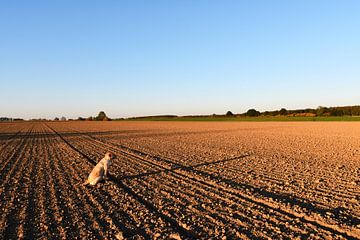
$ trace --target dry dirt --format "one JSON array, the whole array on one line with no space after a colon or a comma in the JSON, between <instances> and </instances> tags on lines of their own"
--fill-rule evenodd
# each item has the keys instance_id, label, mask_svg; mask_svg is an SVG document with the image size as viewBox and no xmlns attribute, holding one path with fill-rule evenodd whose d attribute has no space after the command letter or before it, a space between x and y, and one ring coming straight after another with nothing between
<instances>
[{"instance_id":1,"label":"dry dirt","mask_svg":"<svg viewBox=\"0 0 360 240\"><path fill-rule=\"evenodd\" d=\"M23 123L0 123L0 192L1 198L0 239L171 239L360 239L360 123L339 122L323 123L296 123L198 122L23 122ZM95 187L81 185L93 167L106 151L112 151L117 156L110 168L111 178Z\"/></svg>"}]
</instances>

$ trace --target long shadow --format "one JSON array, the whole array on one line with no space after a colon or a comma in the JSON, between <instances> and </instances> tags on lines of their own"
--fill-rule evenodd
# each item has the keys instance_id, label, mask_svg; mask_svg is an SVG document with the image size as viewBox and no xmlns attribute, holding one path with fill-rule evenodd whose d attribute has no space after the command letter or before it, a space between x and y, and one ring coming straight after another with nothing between
<instances>
[{"instance_id":1,"label":"long shadow","mask_svg":"<svg viewBox=\"0 0 360 240\"><path fill-rule=\"evenodd\" d=\"M205 176L213 180L226 183L233 188L242 190L246 189L256 195L277 200L283 203L290 204L290 206L298 206L309 211L324 215L329 211L341 224L345 224L352 227L357 226L360 222L359 218L342 212L347 209L339 208L325 208L317 206L315 204L288 194L272 192L247 184L237 182L231 179L229 179L210 173L195 169L199 167L237 159L227 159L197 164L192 166L186 166L168 158L166 159L159 156L156 156L133 149L123 145L114 144L133 153L141 157L144 156L150 157L158 161L165 162L174 166L176 166L169 169L164 169L157 171L119 178L111 175L109 179L116 183L141 203L171 224L176 229L183 235L191 239L196 239L196 236L182 227L173 219L162 213L152 204L144 199L136 193L129 187L122 182L122 180L135 178L163 172L172 172L177 169L181 169L200 175ZM347 234L340 232L334 229L303 219L303 221L308 222L335 234L344 236L348 239L357 239ZM71 144L52 128L48 126L57 135L72 148L94 165L97 163L84 154ZM278 211L288 214L279 209ZM87 133L77 133L82 135ZM99 140L94 137L92 138Z\"/></svg>"},{"instance_id":2,"label":"long shadow","mask_svg":"<svg viewBox=\"0 0 360 240\"><path fill-rule=\"evenodd\" d=\"M253 193L267 198L272 198L281 202L290 204L290 206L297 206L319 214L325 216L330 212L333 217L338 220L341 224L345 224L352 227L356 226L360 224L360 219L350 214L345 213L346 209L338 207L336 208L326 208L317 206L316 203L312 203L304 199L295 197L289 194L272 192L247 184L237 182L230 179L225 178L221 176L209 173L200 170L194 169L198 167L210 165L234 160L242 158L248 156L246 155L233 158L215 161L216 162L210 162L202 163L190 166L186 166L179 163L174 160L168 158L164 158L160 156L153 155L119 144L110 143L117 146L141 157L146 156L151 158L157 161L166 163L176 167L169 169L160 169L162 170L148 172L130 176L125 176L120 179L132 179L140 177L143 177L164 172L173 172L178 169L184 170L208 177L218 182L222 182L226 183L235 189L239 189L243 190L245 189L249 190ZM89 136L96 140L100 140L92 136ZM102 140L100 141L107 142Z\"/></svg>"},{"instance_id":3,"label":"long shadow","mask_svg":"<svg viewBox=\"0 0 360 240\"><path fill-rule=\"evenodd\" d=\"M215 177L213 178L219 180L222 182L226 183L230 186L236 189L247 189L256 195L260 195L267 198L271 198L283 203L289 203L291 207L298 206L309 211L317 213L325 217L329 212L335 219L340 220L340 223L345 224L349 226L356 226L360 224L360 219L349 214L343 213L347 210L343 207L331 208L327 208L316 206L316 203L309 202L303 198L294 197L293 195L282 193L271 192L264 189L252 186L247 184L241 183L228 179L224 179L220 177ZM212 175L210 174L206 174L207 176Z\"/></svg>"},{"instance_id":4,"label":"long shadow","mask_svg":"<svg viewBox=\"0 0 360 240\"><path fill-rule=\"evenodd\" d=\"M0 133L0 141L5 140L9 140L15 137L21 133L21 131L16 131L18 132L6 133Z\"/></svg>"},{"instance_id":5,"label":"long shadow","mask_svg":"<svg viewBox=\"0 0 360 240\"><path fill-rule=\"evenodd\" d=\"M163 173L174 172L177 170L186 170L188 171L193 170L198 167L205 166L215 165L220 163L224 163L227 162L241 159L246 157L250 155L242 155L240 156L234 157L232 158L219 160L210 162L206 162L188 166L181 165L176 163L169 169L163 169L154 171L150 171L134 175L130 175L124 176L119 179L123 180L127 180L139 178L149 176L158 174Z\"/></svg>"},{"instance_id":6,"label":"long shadow","mask_svg":"<svg viewBox=\"0 0 360 240\"><path fill-rule=\"evenodd\" d=\"M114 176L110 175L109 179L115 183L140 203L142 204L154 213L163 219L171 225L175 230L179 231L179 233L188 239L198 239L195 233L193 233L180 226L176 220L168 216L163 213L157 208L151 202L146 200L140 196L129 187L122 182L122 180ZM45 125L50 129L58 136L70 147L75 151L77 152L87 160L90 164L94 165L98 164L95 161L79 150L69 142L61 135L49 126L46 123Z\"/></svg>"},{"instance_id":7,"label":"long shadow","mask_svg":"<svg viewBox=\"0 0 360 240\"><path fill-rule=\"evenodd\" d=\"M196 169L197 167L210 165L234 160L246 157L247 155L242 156L229 159L220 160L213 162L202 163L190 166L181 165L177 162L168 158L163 158L159 156L154 156L150 154L124 146L120 146L137 155L150 157L158 161L166 162L166 163L175 165L176 167L167 170L163 170L145 173L131 176L126 176L122 179L130 179L138 177L146 176L163 172L173 172L178 169L186 170L192 173L200 175L205 176L217 182L221 182L225 183L235 189L244 190L246 189L255 195L261 196L267 198L271 198L283 203L288 204L293 207L294 206L298 206L309 211L317 213L325 217L329 213L342 224L354 227L360 224L360 219L350 214L345 213L346 209L341 207L333 208L326 208L317 206L316 203L312 203L302 198L298 198L293 196L289 194L281 193L271 192L262 188L256 187L248 184L236 182L236 181L217 175ZM330 231L335 231L332 229L327 229ZM341 235L342 233L334 232ZM351 236L346 236L351 239Z\"/></svg>"}]
</instances>

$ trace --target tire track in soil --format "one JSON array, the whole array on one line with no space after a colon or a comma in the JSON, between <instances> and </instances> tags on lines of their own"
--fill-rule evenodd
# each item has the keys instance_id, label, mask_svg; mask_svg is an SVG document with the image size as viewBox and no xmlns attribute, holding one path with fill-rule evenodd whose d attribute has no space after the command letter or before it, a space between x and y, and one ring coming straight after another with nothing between
<instances>
[{"instance_id":1,"label":"tire track in soil","mask_svg":"<svg viewBox=\"0 0 360 240\"><path fill-rule=\"evenodd\" d=\"M216 188L211 189L208 186L204 187L205 185L196 183L193 178L188 178L189 181L184 178L178 178L179 173L175 173L169 170L168 174L172 174L174 178L176 178L184 182L185 186L193 186L192 192L196 192L198 194L194 199L202 199L199 203L200 207L193 207L191 208L201 215L207 214L204 216L217 225L223 222L223 226L227 226L229 221L238 224L238 219L241 214L242 224L248 223L247 224L242 232L246 234L251 239L260 237L265 238L270 238L261 232L266 233L261 225L264 223L264 216L266 216L268 225L276 229L280 227L283 233L290 231L277 220L282 219L284 223L292 219L291 218L285 219L283 215L277 214L276 219L274 219L274 211L271 215L267 209L252 205L247 201L243 201L243 199L239 199L232 200L231 197L222 191L217 191ZM241 209L245 207L250 211L244 213L236 212L236 217L228 217L233 215L234 209ZM266 231L271 233L271 237L280 237L273 233L273 229L271 228ZM223 207L229 204L229 203L236 206L231 209ZM204 202L208 195L212 195L214 198L209 198L209 202ZM170 182L170 180L165 180L160 178L154 182L164 181L165 182ZM173 188L181 186L180 182L177 181ZM262 214L262 218L258 221L256 219L258 214ZM214 205L220 205L220 209L214 210ZM256 226L255 230L250 231L247 229L255 229L250 225L254 225ZM293 234L294 232L295 226L288 226L292 229ZM228 234L231 230L231 229L224 230ZM161 188L163 188L164 183L162 183ZM241 225L236 228L242 228ZM221 198L222 202L218 202ZM221 214L224 210L225 214ZM252 215L252 219L248 217ZM308 230L314 232L316 230ZM298 233L300 236L302 233ZM222 220L227 219L228 221ZM205 213L207 212L211 215ZM256 224L256 222L260 223ZM261 228L263 229L256 229Z\"/></svg>"},{"instance_id":2,"label":"tire track in soil","mask_svg":"<svg viewBox=\"0 0 360 240\"><path fill-rule=\"evenodd\" d=\"M136 234L141 236L144 235L147 240L149 237L145 232L144 234L144 230L140 229L136 229L138 230L133 231L135 230L126 231L124 232L124 236L126 237L130 237ZM110 206L115 203L111 201L108 201L109 199L104 199L106 200L101 203L103 204L109 202L110 204ZM123 219L124 222L126 222L130 219L126 218L128 219ZM115 198L112 195L110 199L111 199ZM73 149L69 149L72 151L73 153ZM153 232L149 232L150 235ZM91 169L92 168L89 168L89 172ZM115 201L116 205L118 204ZM101 193L105 193L107 192L103 192ZM82 178L85 179L85 177ZM144 210L141 211L144 212ZM142 222L142 221L143 220L139 221ZM63 142L62 139L61 141ZM83 181L82 179L81 181ZM143 214L142 212L141 214ZM83 169L82 170L83 172ZM112 207L113 209L113 206ZM135 211L135 208L134 209Z\"/></svg>"},{"instance_id":3,"label":"tire track in soil","mask_svg":"<svg viewBox=\"0 0 360 240\"><path fill-rule=\"evenodd\" d=\"M202 192L195 187L189 189L189 191L193 191L197 194L192 194L178 189L183 187L179 182L175 182L175 185L165 184L164 179L160 179L163 181L160 187L153 184L160 181L158 180L146 178L148 179L141 181L133 181L130 183L126 183L130 186L135 184L138 188L135 190L145 198L153 199L154 203L158 208L172 216L183 226L188 229L196 230L201 238L208 237L214 235L221 237L221 234L226 233L227 237L234 237L240 235L244 238L253 239L257 236L255 234L248 230L249 226L247 223L250 219L246 216L246 221L240 225L238 221L234 221L227 212L225 212L223 207L222 209L225 213L223 214L214 210L216 205L220 205L219 199L207 197L209 193L208 191L204 191L207 195L199 196ZM229 221L236 225L230 225ZM143 187L139 190L139 186ZM201 223L200 225L195 223ZM267 235L261 235L265 237Z\"/></svg>"},{"instance_id":4,"label":"tire track in soil","mask_svg":"<svg viewBox=\"0 0 360 240\"><path fill-rule=\"evenodd\" d=\"M10 202L10 206L5 206L5 209L8 209L2 219L7 222L1 235L5 238L2 239L16 239L18 238L33 239L41 238L41 224L42 214L41 209L44 209L35 202L42 202L39 198L39 188L47 186L40 186L38 181L39 169L38 165L42 165L37 161L42 160L35 157L42 153L38 149L43 144L37 136L38 132L32 135L31 144L26 145L26 151L23 155L27 157L25 162L22 162L22 167L14 177L16 180L20 174L20 181L15 180L15 184L8 183L9 186L14 186ZM66 232L71 234L67 237L74 238L78 238L79 234L76 228L71 228ZM71 214L71 210L67 210L69 205L63 205L62 210L70 214ZM63 195L60 199L64 199L68 200L68 196ZM8 189L7 189L6 193L12 192ZM71 220L75 220L78 216L76 216ZM69 221L69 225L73 225L73 223ZM4 226L3 220L1 226ZM16 200L15 204L11 204ZM57 174L61 171L57 171Z\"/></svg>"},{"instance_id":5,"label":"tire track in soil","mask_svg":"<svg viewBox=\"0 0 360 240\"><path fill-rule=\"evenodd\" d=\"M353 226L360 224L360 219L356 217L356 213L351 213L349 208L346 214L341 208L336 209L332 209L330 205L323 201L319 202L317 200L329 199L336 200L342 203L351 203L356 196L352 195L347 195L333 191L333 195L330 195L330 189L324 190L307 186L306 191L307 194L313 194L313 196L309 195L307 199L296 197L289 193L280 192L279 189L284 189L290 186L299 190L297 192L305 191L304 186L295 186L290 184L288 179L282 180L277 180L264 175L267 173L261 173L257 172L255 177L259 180L264 179L269 179L272 184L272 189L268 190L257 190L258 191L262 191L262 194L276 199L284 204L289 204L293 206L301 206L304 212L310 213L316 211L326 218L327 217L327 212L332 212L334 216L333 219L342 220L338 223ZM220 167L215 169L210 167L206 167L202 170L212 174L224 176L222 177L232 179L232 183L238 182L243 186L250 186L251 182L247 179L248 175L248 171L237 169L230 167L228 168L227 172L223 171ZM247 187L240 187L245 191ZM259 189L262 187L260 186L254 186ZM238 176L245 176L245 179L240 177ZM315 194L318 198L313 198ZM339 196L342 196L346 198L340 198ZM273 187L277 185L277 189ZM339 211L343 211L340 215Z\"/></svg>"},{"instance_id":6,"label":"tire track in soil","mask_svg":"<svg viewBox=\"0 0 360 240\"><path fill-rule=\"evenodd\" d=\"M138 194L131 188L126 185L121 181L116 181L114 177L110 175L110 180L117 183L115 184L122 189L139 203L144 206L151 212L168 224L173 230L174 231L179 233L182 237L182 238L189 239L197 239L195 233L189 231L178 224L176 220L167 215L163 213L157 208L149 201L145 199ZM72 149L78 153L84 158L92 165L96 165L96 162L76 148L55 130L48 125L47 126Z\"/></svg>"},{"instance_id":7,"label":"tire track in soil","mask_svg":"<svg viewBox=\"0 0 360 240\"><path fill-rule=\"evenodd\" d=\"M310 216L307 216L303 214L299 214L295 212L288 208L283 208L282 206L282 211L287 212L291 215L296 216L304 220L305 223L313 224L314 226L321 227L326 230L335 234L342 235L349 238L359 238L359 231L356 230L356 227L349 231L345 229L345 230L338 226L333 224L329 224L324 222L320 219L315 219ZM192 173L197 173L194 175L204 176L210 179L214 179L215 183L219 181L219 177L202 171L197 170L184 166L181 170L191 170ZM265 191L261 195L270 198L274 198L274 195ZM351 216L347 216L347 218L350 218L350 220L355 222L351 225L355 225L359 222L355 220L351 220ZM227 180L229 179L224 179L220 177L221 182L233 182ZM141 153L140 151L139 157L143 157L147 153ZM279 203L270 203L276 206L280 206ZM324 214L330 209L321 210ZM300 206L305 207L302 203L297 202ZM166 159L164 160L167 164L170 161ZM159 158L155 156L155 160L159 160ZM230 189L235 186L229 185ZM135 154L139 152L134 149ZM314 207L313 205L310 205L310 209ZM247 186L251 189L253 186ZM295 198L291 200L297 201ZM261 189L258 191L262 191Z\"/></svg>"},{"instance_id":8,"label":"tire track in soil","mask_svg":"<svg viewBox=\"0 0 360 240\"><path fill-rule=\"evenodd\" d=\"M125 237L131 237L135 235L135 234L139 234L145 238L149 237L144 231L132 229L120 223L124 221L120 221L117 219L109 215L105 215L105 213L109 214L111 213L111 209L118 205L119 209L122 207L116 203L118 202L112 200L117 196L111 196L105 191L99 188L95 189L90 194L87 190L87 186L83 191L86 196L85 199L88 205L89 205L93 208L97 208L97 213L99 213L97 217L101 219L105 219L107 226L105 227L114 231L106 237L116 236L120 233ZM79 168L76 164L67 163L71 166L71 171L73 176L79 176L83 175L84 171L83 167ZM135 223L133 219L128 215L124 212L118 213L122 216L123 220L129 221ZM75 157L67 151L63 150L62 154L67 157L64 159L72 159ZM82 178L77 177L75 185L76 185L84 181ZM92 171L89 165L87 172ZM126 218L123 217L125 215Z\"/></svg>"},{"instance_id":9,"label":"tire track in soil","mask_svg":"<svg viewBox=\"0 0 360 240\"><path fill-rule=\"evenodd\" d=\"M208 216L207 216L208 218L210 217ZM175 187L176 187L176 186L175 185Z\"/></svg>"},{"instance_id":10,"label":"tire track in soil","mask_svg":"<svg viewBox=\"0 0 360 240\"><path fill-rule=\"evenodd\" d=\"M208 215L205 217L212 219L214 218L210 218ZM77 141L76 141L77 143L79 142ZM172 186L175 187L177 186ZM218 218L219 218L219 217L218 216ZM220 216L220 218L221 218L221 217Z\"/></svg>"},{"instance_id":11,"label":"tire track in soil","mask_svg":"<svg viewBox=\"0 0 360 240\"><path fill-rule=\"evenodd\" d=\"M66 239L74 239L81 235L78 224L73 224L76 216L72 214L72 209L69 209L68 196L63 190L62 182L63 182L59 176L61 173L61 171L56 163L56 160L52 153L52 149L48 146L52 143L48 142L46 149L45 155L47 160L49 175L49 181L51 201L51 208L55 210L55 217L56 224L61 236Z\"/></svg>"},{"instance_id":12,"label":"tire track in soil","mask_svg":"<svg viewBox=\"0 0 360 240\"><path fill-rule=\"evenodd\" d=\"M331 176L321 174L317 176L316 177L320 179L316 179L321 181L322 182L332 182L336 181L336 185L337 187L341 187L345 190L353 189L355 187L348 184L350 183L346 181L343 180L345 179L335 179ZM253 169L255 173L255 171L266 176L266 175L270 175L275 177L282 181L289 181L289 179L283 179L284 175L283 171L279 170L279 168L272 169L270 173L268 171L265 167L265 169L261 168L264 166L259 165L261 166L254 166L257 167ZM302 183L304 179L315 177L314 174L303 172L300 174L296 174L292 173L291 180L295 182ZM288 159L288 156L281 154L279 154L275 157L269 157L262 155L258 154L260 155L257 155L259 161L260 160L266 161L267 159L271 159L276 162L277 158L284 159ZM291 165L296 165L296 163L300 162L304 159L298 158L293 157L289 159L294 163ZM327 195L329 198L329 196L333 197L332 192L332 191L336 191L339 189L326 189L326 193L331 195ZM339 196L342 194L346 195L349 194L345 191L339 191L338 190Z\"/></svg>"},{"instance_id":13,"label":"tire track in soil","mask_svg":"<svg viewBox=\"0 0 360 240\"><path fill-rule=\"evenodd\" d=\"M320 196L325 197L338 198L339 201L343 201L345 196L345 201L349 196L350 198L354 196L348 193L349 188L353 188L354 186L343 184L339 182L337 182L336 186L341 186L347 189L347 191L338 191L335 189L330 189L326 188L322 189L322 190L315 185L306 187L307 192L311 192L315 194L322 195ZM256 177L264 178L273 183L276 184L275 180L280 181L280 186L285 184L283 183L286 182L290 181L299 184L297 185L292 184L294 185L293 186L298 189L302 189L304 187L303 178L300 177L302 176L292 177L291 180L283 178L283 173L279 171L274 170L270 173L274 177L272 178L271 178L265 174L269 174L264 168L264 170L260 169L261 170L257 169L256 173L257 173ZM324 182L324 178L327 181L337 181L328 177L322 177ZM233 169L234 172L238 169ZM355 194L357 193L353 193L351 194ZM333 194L336 193L336 195Z\"/></svg>"},{"instance_id":14,"label":"tire track in soil","mask_svg":"<svg viewBox=\"0 0 360 240\"><path fill-rule=\"evenodd\" d=\"M137 223L132 219L132 217L128 215L124 212L118 213L126 218L122 217L124 221L117 221L120 219L116 219L108 215L104 215L105 213L110 214L113 207L118 205L116 200L115 202L116 196L110 194L100 188L96 189L90 193L87 191L89 188L85 186L84 195L85 193L89 205L92 205L98 209L98 213L101 213L98 217L106 219L109 228L115 230L115 233L121 233L124 232L124 237L130 237L136 234L141 234L144 238L149 237L145 232L140 229L135 229L121 224L121 222L128 221L132 222L133 224ZM74 176L79 176L84 175L84 167L81 167L76 164L70 164ZM66 159L73 159L75 156L68 151L63 155L67 156ZM75 180L79 183L83 182L85 178L85 175L84 178L78 178ZM87 173L91 171L91 166L88 166ZM81 156L77 153L77 157ZM119 210L122 207L119 205ZM111 235L117 235L113 234Z\"/></svg>"},{"instance_id":15,"label":"tire track in soil","mask_svg":"<svg viewBox=\"0 0 360 240\"><path fill-rule=\"evenodd\" d=\"M304 180L299 177L285 178L284 179L283 172L277 172L276 170L272 170L270 174L267 170L258 169L246 170L240 167L230 166L225 167L220 167L214 171L214 169L206 169L206 171L212 171L215 173L222 171L234 177L236 175L239 180L245 180L239 176L243 176L251 178L256 178L264 181L269 182L274 186L280 188L286 186L290 186L289 182L294 182L298 181L300 183ZM323 189L320 194L324 197L331 197L333 198L337 196L342 197L353 197L353 195L347 192L343 191L338 191L334 189L328 190L330 189ZM319 194L319 189L312 186L307 186L307 192ZM293 185L291 186L300 190L304 186ZM335 196L331 193L336 192L337 195ZM226 172L224 171L226 168ZM342 184L337 184L340 185ZM343 200L345 199L340 199Z\"/></svg>"},{"instance_id":16,"label":"tire track in soil","mask_svg":"<svg viewBox=\"0 0 360 240\"><path fill-rule=\"evenodd\" d=\"M111 236L115 236L121 232L118 227L114 224L112 219L108 216L105 216L101 213L106 213L100 203L90 194L79 187L79 181L81 184L81 179L77 179L77 181L71 181L70 185L73 185L76 192L80 201L84 204L84 208L86 208L86 212L91 216L91 220L94 229L96 229L102 237L111 238ZM69 172L66 177L69 181L75 176L79 176L79 172L75 170L72 163L65 161L65 159L70 159L74 157L68 155L65 149L62 149L61 153L62 161L67 168L66 172ZM55 142L53 147L53 149L60 149ZM59 153L53 153L56 157L60 159ZM106 230L106 228L109 228L111 232L109 234L109 230Z\"/></svg>"},{"instance_id":17,"label":"tire track in soil","mask_svg":"<svg viewBox=\"0 0 360 240\"><path fill-rule=\"evenodd\" d=\"M74 162L69 161L69 159L74 159L74 156L69 156L68 151L70 149L67 149L62 146L53 137L50 144L49 143L49 148L52 150L56 149L58 151L53 151L48 155L53 156L57 159L56 166L59 166L59 171L64 172L65 169L68 173L65 177L69 184L73 186L72 192L76 192L78 200L77 204L83 205L85 209L79 212L87 212L91 217L90 221L86 223L87 226L91 226L93 228L92 230L86 229L82 234L82 236L87 234L87 238L94 237L93 231L99 232L102 237L100 238L110 238L120 237L119 233L122 233L118 228L119 224L115 223L111 217L98 214L104 211L97 199L95 198L85 190L81 190L82 186L78 184L83 182L78 179L73 181L72 178L78 176L78 172L75 171L73 166ZM113 234L109 234L105 227L111 229ZM84 222L84 218L83 220L80 222ZM108 224L110 226L104 226ZM114 233L116 230L117 234ZM64 187L59 187L62 189ZM98 238L98 236L94 238Z\"/></svg>"},{"instance_id":18,"label":"tire track in soil","mask_svg":"<svg viewBox=\"0 0 360 240\"><path fill-rule=\"evenodd\" d=\"M50 164L50 162L52 159L49 154L48 148L48 142L49 140L42 137L40 145L41 151L43 158L38 160L40 164L40 171L38 175L39 179L39 183L38 190L39 188L38 202L41 209L41 222L40 228L41 232L46 234L45 239L52 239L56 238L65 239L66 235L64 231L64 227L60 219L60 215L58 199L55 192L55 186L54 181L52 177L54 173L53 169Z\"/></svg>"},{"instance_id":19,"label":"tire track in soil","mask_svg":"<svg viewBox=\"0 0 360 240\"><path fill-rule=\"evenodd\" d=\"M196 230L197 230L197 233L201 228L201 226L198 226ZM205 221L205 223L207 219L204 217L204 219L202 219L202 223L203 222ZM134 191L135 191L139 194L138 190L137 192L138 189L134 189ZM173 217L175 218L179 217L177 216ZM146 198L146 196L143 197ZM173 216L175 215L173 214L172 214ZM173 188L174 190L174 185ZM171 211L170 209L169 211Z\"/></svg>"},{"instance_id":20,"label":"tire track in soil","mask_svg":"<svg viewBox=\"0 0 360 240\"><path fill-rule=\"evenodd\" d=\"M302 219L302 221L306 224L310 224L318 228L321 228L333 234L343 235L343 236L351 238L355 238L359 236L355 233L344 230L335 225L328 224L324 222L312 218L305 215L294 212L290 209L289 209L282 207L282 210L279 212L282 212L292 218L297 218ZM279 204L277 203L270 203L265 201L265 203L260 198L260 203L265 206L263 207L269 207L269 205L275 205L275 208L279 208ZM206 173L205 173L201 171L199 172L202 176L210 174ZM142 153L138 155L140 156L140 159L143 155L147 155ZM103 143L105 142L103 141L99 141ZM168 162L170 161L166 160L164 161ZM212 177L215 177L213 176L209 175ZM92 136L89 137L93 138ZM182 169L186 169L186 166L185 168Z\"/></svg>"},{"instance_id":21,"label":"tire track in soil","mask_svg":"<svg viewBox=\"0 0 360 240\"><path fill-rule=\"evenodd\" d=\"M72 181L71 182L72 177L69 172L69 168L65 167L57 150L56 146L49 142L50 156L53 156L54 164L56 171L56 177L57 183L61 191L60 198L63 202L64 209L63 220L65 223L66 229L68 229L67 233L74 237L78 237L90 239L104 239L106 236L103 234L104 230L102 226L102 219L96 219L93 214L92 211L86 208L85 200L83 196L76 187Z\"/></svg>"},{"instance_id":22,"label":"tire track in soil","mask_svg":"<svg viewBox=\"0 0 360 240\"><path fill-rule=\"evenodd\" d=\"M281 184L278 189L273 188L269 190L261 189L261 186L258 186L256 191L269 198L272 198L284 204L289 204L294 207L301 207L302 211L308 214L312 214L314 213L319 214L328 221L333 221L334 224L343 225L346 227L352 227L360 224L360 220L355 213L352 213L350 208L345 212L343 208L334 208L324 200L328 199L337 200L341 203L346 203L350 204L357 195L347 195L334 191L333 196L329 193L331 189L324 191L317 188L313 189L306 185L306 192L308 195L307 199L301 197L297 197L289 193L280 192L279 189L283 189L294 185L289 183L289 179L286 179L281 182L288 182L287 185ZM220 174L225 178L231 178L233 187L245 189L251 182L240 178L239 176L246 175L247 171L235 171L235 169L230 167L230 171ZM219 175L219 169L206 167L202 170L213 175ZM263 177L267 178L264 171L261 175L258 171L256 177L259 179ZM299 186L295 185L299 192L305 191L305 186ZM330 219L328 213L331 213L332 217ZM341 199L340 196L346 197ZM233 170L233 174L229 173ZM314 195L318 197L314 199ZM237 187L235 182L238 182ZM316 200L323 200L319 202ZM272 181L273 185L276 184Z\"/></svg>"}]
</instances>

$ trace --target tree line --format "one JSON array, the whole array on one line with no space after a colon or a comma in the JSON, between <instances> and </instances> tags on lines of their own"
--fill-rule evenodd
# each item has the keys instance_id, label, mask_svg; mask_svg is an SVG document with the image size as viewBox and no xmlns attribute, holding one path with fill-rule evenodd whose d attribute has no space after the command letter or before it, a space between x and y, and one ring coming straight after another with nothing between
<instances>
[{"instance_id":1,"label":"tree line","mask_svg":"<svg viewBox=\"0 0 360 240\"><path fill-rule=\"evenodd\" d=\"M0 122L16 121L24 121L24 119L20 118L14 118L4 117L0 117Z\"/></svg>"},{"instance_id":2,"label":"tree line","mask_svg":"<svg viewBox=\"0 0 360 240\"><path fill-rule=\"evenodd\" d=\"M282 108L279 110L261 112L255 109L250 109L243 113L235 114L230 111L228 111L223 115L214 114L206 117L243 117L276 116L334 116L360 116L360 105L353 106L326 107L320 106L316 109L310 108L303 109L289 110ZM114 119L109 118L104 111L100 111L96 117L91 116L86 118L82 117L78 117L76 120L81 121L110 121ZM162 116L150 116L127 118L130 119L144 119L161 117L166 118L176 118L179 116L173 115L166 115ZM24 119L16 118L0 117L0 121L24 121ZM58 118L57 116L53 121L59 121L74 120L76 119L67 119L64 117ZM47 119L30 119L34 121L47 121ZM205 117L203 116L183 116L186 117ZM125 120L122 118L117 118L116 120Z\"/></svg>"},{"instance_id":3,"label":"tree line","mask_svg":"<svg viewBox=\"0 0 360 240\"><path fill-rule=\"evenodd\" d=\"M320 106L315 109L310 108L293 110L288 110L282 107L280 110L268 111L261 112L254 109L249 109L247 112L239 114L233 114L230 110L224 115L228 117L235 116L249 117L266 116L360 116L360 106L356 105L357 106L352 106L330 107L326 107Z\"/></svg>"}]
</instances>

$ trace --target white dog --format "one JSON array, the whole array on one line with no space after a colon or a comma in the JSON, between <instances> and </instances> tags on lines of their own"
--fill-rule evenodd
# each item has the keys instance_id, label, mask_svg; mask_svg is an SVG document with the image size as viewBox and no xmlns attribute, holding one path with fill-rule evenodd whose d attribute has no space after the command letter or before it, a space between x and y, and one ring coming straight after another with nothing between
<instances>
[{"instance_id":1,"label":"white dog","mask_svg":"<svg viewBox=\"0 0 360 240\"><path fill-rule=\"evenodd\" d=\"M108 177L109 166L111 162L111 160L115 158L114 154L107 152L104 157L104 158L99 161L99 162L93 169L89 175L87 180L86 181L83 185L89 185L87 184L94 185L95 185L104 179Z\"/></svg>"}]
</instances>

